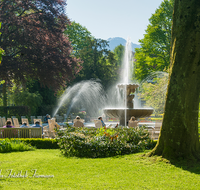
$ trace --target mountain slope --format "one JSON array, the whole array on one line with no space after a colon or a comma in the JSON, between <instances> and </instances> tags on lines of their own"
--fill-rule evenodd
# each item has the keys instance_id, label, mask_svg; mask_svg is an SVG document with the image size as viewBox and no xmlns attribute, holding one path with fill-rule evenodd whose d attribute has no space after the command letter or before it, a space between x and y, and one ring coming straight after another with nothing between
<instances>
[{"instance_id":1,"label":"mountain slope","mask_svg":"<svg viewBox=\"0 0 200 190\"><path fill-rule=\"evenodd\" d=\"M126 40L120 37L116 37L114 38L110 38L107 40L109 43L110 50L113 51L115 48L116 47L121 44L124 46L126 45ZM131 42L132 47L132 51L135 52L135 48L140 48L141 46L137 44L135 44Z\"/></svg>"}]
</instances>

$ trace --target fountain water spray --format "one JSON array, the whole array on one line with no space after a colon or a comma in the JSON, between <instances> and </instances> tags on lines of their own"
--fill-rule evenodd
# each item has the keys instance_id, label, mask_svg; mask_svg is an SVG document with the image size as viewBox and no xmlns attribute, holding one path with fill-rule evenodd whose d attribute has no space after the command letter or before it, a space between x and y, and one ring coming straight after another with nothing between
<instances>
[{"instance_id":1,"label":"fountain water spray","mask_svg":"<svg viewBox=\"0 0 200 190\"><path fill-rule=\"evenodd\" d=\"M94 80L88 80L86 81L82 81L72 86L67 88L60 99L60 101L53 115L56 115L58 111L63 105L65 102L68 106L68 109L66 113L67 115L68 116L73 106L81 106L83 107L88 111L86 112L92 114L97 112L97 110L102 109L105 105L106 101L106 97L102 86L98 81Z\"/></svg>"}]
</instances>

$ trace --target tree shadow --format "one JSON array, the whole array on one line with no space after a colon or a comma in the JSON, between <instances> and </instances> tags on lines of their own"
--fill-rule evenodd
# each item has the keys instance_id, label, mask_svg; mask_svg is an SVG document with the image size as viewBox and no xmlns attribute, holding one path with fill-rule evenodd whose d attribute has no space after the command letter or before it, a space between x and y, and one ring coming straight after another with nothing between
<instances>
[{"instance_id":1,"label":"tree shadow","mask_svg":"<svg viewBox=\"0 0 200 190\"><path fill-rule=\"evenodd\" d=\"M192 172L190 173L200 174L200 160L170 160L170 163L176 167L180 168L187 171Z\"/></svg>"}]
</instances>

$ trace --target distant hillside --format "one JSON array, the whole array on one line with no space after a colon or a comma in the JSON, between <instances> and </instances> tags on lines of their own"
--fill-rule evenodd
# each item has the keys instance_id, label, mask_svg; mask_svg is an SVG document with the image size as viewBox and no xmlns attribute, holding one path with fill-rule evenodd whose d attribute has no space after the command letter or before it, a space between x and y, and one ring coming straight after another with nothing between
<instances>
[{"instance_id":1,"label":"distant hillside","mask_svg":"<svg viewBox=\"0 0 200 190\"><path fill-rule=\"evenodd\" d=\"M126 45L126 40L122 38L118 37L114 37L116 38L110 38L106 41L109 41L109 46L111 51L112 51L116 48L115 47L121 44L124 46ZM140 48L141 46L137 44L133 44L131 41L132 47L132 51L135 52L135 48Z\"/></svg>"}]
</instances>

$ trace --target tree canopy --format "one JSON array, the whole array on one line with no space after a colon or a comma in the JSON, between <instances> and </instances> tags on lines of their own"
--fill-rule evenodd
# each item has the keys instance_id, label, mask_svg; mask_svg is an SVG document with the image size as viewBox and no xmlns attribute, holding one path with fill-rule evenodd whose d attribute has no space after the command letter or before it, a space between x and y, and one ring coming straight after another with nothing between
<instances>
[{"instance_id":1,"label":"tree canopy","mask_svg":"<svg viewBox=\"0 0 200 190\"><path fill-rule=\"evenodd\" d=\"M78 82L82 80L99 79L100 79L102 84L105 88L116 81L117 79L117 72L116 61L114 53L108 50L108 43L106 40L98 39L94 38L91 34L87 29L88 28L81 26L79 23L73 22L67 27L65 33L70 40L73 47L73 53L76 57L80 58L82 62L81 67L82 65L82 69L76 77L76 79L72 82Z\"/></svg>"},{"instance_id":2,"label":"tree canopy","mask_svg":"<svg viewBox=\"0 0 200 190\"><path fill-rule=\"evenodd\" d=\"M63 35L63 33L69 21L65 14L65 8L66 4L65 0L40 0L36 1L32 0L26 1L28 0L4 0L0 2L0 22L2 22L2 26L1 30L2 34L0 37L0 46L5 51L5 55L0 66L0 78L8 82L14 79L17 82L26 83L27 80L32 79L36 79L42 84L52 88L56 90L67 81L71 80L80 69L78 61L71 55L71 51L72 51L70 43L67 37Z\"/></svg>"},{"instance_id":3,"label":"tree canopy","mask_svg":"<svg viewBox=\"0 0 200 190\"><path fill-rule=\"evenodd\" d=\"M172 16L173 10L174 0L164 0L159 7L151 17L149 20L150 24L148 26L145 34L143 39L139 40L141 47L142 48L136 48L135 51L136 66L135 69L135 75L138 80L142 80L148 76L151 72L156 71L163 71L164 69L168 69L170 64L170 48L171 36Z\"/></svg>"},{"instance_id":4,"label":"tree canopy","mask_svg":"<svg viewBox=\"0 0 200 190\"><path fill-rule=\"evenodd\" d=\"M84 49L84 48L90 44L87 43L89 43L88 39L92 38L92 36L90 32L88 31L86 27L84 27L78 23L77 23L74 21L67 25L67 28L64 33L67 35L70 41L73 48L73 52L72 52L76 57L80 57L80 50Z\"/></svg>"},{"instance_id":5,"label":"tree canopy","mask_svg":"<svg viewBox=\"0 0 200 190\"><path fill-rule=\"evenodd\" d=\"M109 86L112 82L116 81L116 77L117 75L115 66L116 62L114 57L114 53L113 53L107 49L108 45L107 41L100 39L91 38L87 38L87 43L88 45L83 48L80 52L80 57L83 62L83 67L79 74L75 80L77 81L84 80L88 80L92 78L95 79L100 79L104 87L105 87Z\"/></svg>"}]
</instances>

